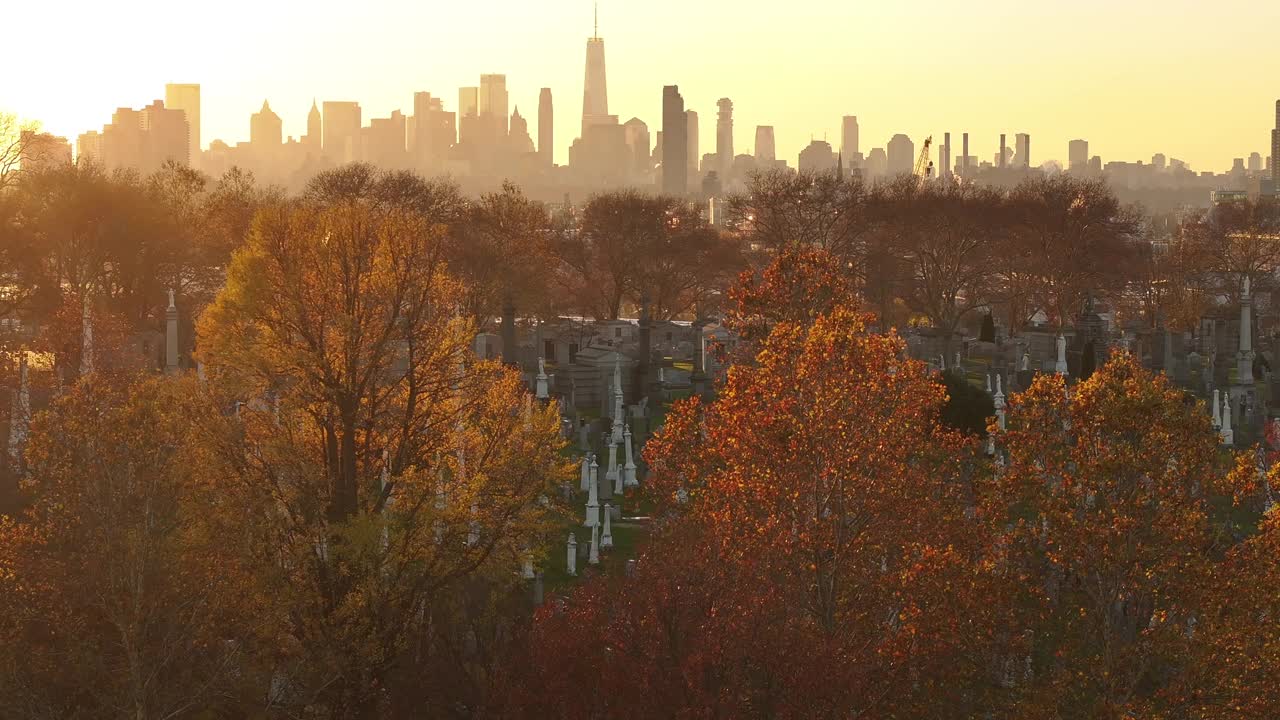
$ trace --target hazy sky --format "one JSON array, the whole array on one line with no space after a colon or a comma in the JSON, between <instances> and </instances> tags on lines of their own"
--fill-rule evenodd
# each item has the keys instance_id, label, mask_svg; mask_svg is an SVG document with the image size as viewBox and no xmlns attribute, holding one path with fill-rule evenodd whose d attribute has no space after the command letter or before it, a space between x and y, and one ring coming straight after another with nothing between
<instances>
[{"instance_id":1,"label":"hazy sky","mask_svg":"<svg viewBox=\"0 0 1280 720\"><path fill-rule=\"evenodd\" d=\"M601 35L606 40L610 110L624 121L635 115L660 130L662 85L679 84L689 107L702 116L701 152L713 151L715 100L727 96L735 102L736 152L753 150L755 125L776 125L778 154L791 162L813 136L838 144L841 115L859 116L864 154L902 131L917 141L950 130L957 155L960 132L970 132L972 154L989 161L997 149L999 132L1031 132L1033 161L1066 160L1068 140L1084 137L1104 160L1148 160L1155 151L1186 160L1196 169L1225 170L1233 158L1268 152L1276 98L1280 97L1280 59L1275 32L1280 23L1280 2L1261 0L601 0ZM6 69L0 75L0 107L43 122L48 131L70 136L105 124L116 106L139 107L162 96L165 82L199 82L203 91L203 139L247 140L249 116L268 98L289 135L302 135L312 98L360 101L366 121L399 108L409 114L415 90L431 91L456 110L458 86L477 84L480 73L506 73L513 106L518 105L535 137L538 89L552 87L557 110L556 159L562 163L579 124L586 38L591 34L592 3L585 0L306 0L134 0L128 4L93 0L14 2L0 11Z\"/></svg>"}]
</instances>

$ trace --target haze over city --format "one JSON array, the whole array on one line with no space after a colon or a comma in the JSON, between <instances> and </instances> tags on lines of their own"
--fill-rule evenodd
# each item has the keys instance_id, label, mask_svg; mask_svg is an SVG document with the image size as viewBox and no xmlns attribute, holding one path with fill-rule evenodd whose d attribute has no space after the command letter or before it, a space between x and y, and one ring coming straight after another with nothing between
<instances>
[{"instance_id":1,"label":"haze over city","mask_svg":"<svg viewBox=\"0 0 1280 720\"><path fill-rule=\"evenodd\" d=\"M0 720L653 720L719 718L738 720L1271 720L1280 717L1280 68L1274 59L1280 4L1242 1L774 0L400 2L141 0L129 4L25 2L0 11L8 72L0 80Z\"/></svg>"},{"instance_id":2,"label":"haze over city","mask_svg":"<svg viewBox=\"0 0 1280 720\"><path fill-rule=\"evenodd\" d=\"M624 120L635 115L657 129L663 84L679 84L687 107L702 114L705 134L720 96L735 100L738 147L750 151L756 124L776 127L778 156L793 159L812 137L838 143L842 115L858 115L865 147L881 146L895 133L907 133L918 143L927 135L968 132L980 159L995 154L999 133L1027 132L1037 139L1037 156L1066 163L1067 141L1083 136L1103 159L1146 160L1158 152L1184 160L1197 170L1226 171L1234 158L1267 151L1269 97L1257 80L1275 70L1257 52L1269 45L1280 11L1275 4L1233 0L1212 4L1187 0L1168 2L898 2L622 2L606 0L600 4L600 34L607 42L610 111ZM583 40L591 35L592 3L499 1L455 4L375 1L365 3L207 2L165 3L148 0L123 7L86 2L16 3L5 9L9 57L42 57L39 72L6 73L0 105L66 138L102 126L117 106L141 107L163 94L164 83L199 82L203 95L203 142L248 140L248 117L267 99L283 121L285 135L302 136L311 99L358 101L368 118L412 109L412 92L430 91L454 110L457 90L484 73L506 73L512 107L535 119L540 87L552 87L560 119L569 119L581 108ZM572 137L565 122L557 136L555 161L564 165ZM48 55L45 28L57 25L59 44L76 52Z\"/></svg>"}]
</instances>

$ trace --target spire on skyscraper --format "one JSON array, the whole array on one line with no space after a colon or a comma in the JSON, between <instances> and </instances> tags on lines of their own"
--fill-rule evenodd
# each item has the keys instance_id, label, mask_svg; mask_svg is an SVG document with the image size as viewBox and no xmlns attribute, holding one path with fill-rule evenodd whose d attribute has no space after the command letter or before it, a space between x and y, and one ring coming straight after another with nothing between
<instances>
[{"instance_id":1,"label":"spire on skyscraper","mask_svg":"<svg viewBox=\"0 0 1280 720\"><path fill-rule=\"evenodd\" d=\"M582 137L586 136L587 128L597 124L616 124L616 118L609 117L604 42L599 36L598 27L598 5L597 7L593 37L589 38L587 44L582 117Z\"/></svg>"}]
</instances>

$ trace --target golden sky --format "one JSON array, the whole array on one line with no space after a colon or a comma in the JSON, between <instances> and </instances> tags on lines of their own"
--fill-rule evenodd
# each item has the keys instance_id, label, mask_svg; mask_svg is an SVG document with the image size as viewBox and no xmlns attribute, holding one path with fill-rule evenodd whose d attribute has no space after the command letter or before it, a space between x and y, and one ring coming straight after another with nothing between
<instances>
[{"instance_id":1,"label":"golden sky","mask_svg":"<svg viewBox=\"0 0 1280 720\"><path fill-rule=\"evenodd\" d=\"M779 156L790 160L815 136L838 144L841 115L859 116L863 154L903 131L916 140L950 131L958 155L960 132L970 132L972 154L989 161L1003 133L1031 132L1033 161L1066 160L1068 140L1084 137L1104 160L1148 160L1156 151L1191 162L1194 169L1224 171L1235 157L1268 152L1276 98L1280 98L1280 3L1266 0L602 0L600 33L606 41L610 110L624 121L635 115L659 130L662 85L676 83L702 120L702 153L713 149L715 100L727 96L735 102L736 152L753 150L755 125L775 125ZM477 84L480 73L506 73L513 107L518 105L535 135L538 89L551 86L557 109L556 159L563 163L580 116L585 41L591 32L591 3L584 0L495 0L448 3L433 0L135 0L130 3L43 0L4 7L6 70L0 76L0 108L40 121L52 132L72 136L105 123L116 106L139 107L162 96L165 82L199 82L203 87L203 139L247 140L248 118L266 98L282 117L286 135L301 135L312 98L360 101L366 120L411 108L413 91L428 90L456 109L458 86Z\"/></svg>"}]
</instances>

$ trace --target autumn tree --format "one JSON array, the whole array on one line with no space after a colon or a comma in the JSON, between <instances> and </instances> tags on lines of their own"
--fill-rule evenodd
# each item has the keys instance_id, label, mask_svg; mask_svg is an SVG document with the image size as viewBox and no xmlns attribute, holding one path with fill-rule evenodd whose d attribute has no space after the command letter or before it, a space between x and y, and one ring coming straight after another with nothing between
<instances>
[{"instance_id":1,"label":"autumn tree","mask_svg":"<svg viewBox=\"0 0 1280 720\"><path fill-rule=\"evenodd\" d=\"M868 190L857 180L839 178L832 173L794 173L779 169L755 174L745 192L732 196L729 201L730 218L750 242L775 250L797 244L823 249L844 260L856 260L865 256L865 243Z\"/></svg>"},{"instance_id":2,"label":"autumn tree","mask_svg":"<svg viewBox=\"0 0 1280 720\"><path fill-rule=\"evenodd\" d=\"M118 316L135 329L154 327L170 289L208 292L217 279L210 261L197 252L203 217L203 196L207 178L184 167L171 164L145 179L125 170L108 173L91 163L39 170L25 175L16 192L19 230L46 273L44 302L31 310L37 314L50 312L69 297L80 303L87 297L109 314Z\"/></svg>"},{"instance_id":3,"label":"autumn tree","mask_svg":"<svg viewBox=\"0 0 1280 720\"><path fill-rule=\"evenodd\" d=\"M904 359L901 338L867 332L868 317L842 306L809 321L777 323L752 365L734 365L716 403L679 402L644 452L652 470L646 489L662 522L652 553L641 558L634 576L604 587L590 586L567 599L563 617L549 612L534 636L556 657L578 658L587 683L552 685L569 693L532 702L548 714L586 718L596 706L623 717L945 717L963 714L991 689L988 672L997 606L987 600L999 580L976 565L981 543L965 524L962 473L970 446L936 422L945 395L920 363Z\"/></svg>"},{"instance_id":4,"label":"autumn tree","mask_svg":"<svg viewBox=\"0 0 1280 720\"><path fill-rule=\"evenodd\" d=\"M1274 692L1280 681L1280 603L1275 589L1280 579L1280 565L1276 561L1280 548L1280 515L1273 510L1264 517L1257 533L1229 551L1223 561L1216 565L1206 588L1208 597L1189 630L1192 640L1188 665L1152 706L1165 718L1191 717L1206 720L1239 720L1280 715L1280 700ZM1275 483L1278 474L1272 471L1270 480Z\"/></svg>"},{"instance_id":5,"label":"autumn tree","mask_svg":"<svg viewBox=\"0 0 1280 720\"><path fill-rule=\"evenodd\" d=\"M774 327L783 323L807 326L838 307L853 304L856 299L856 290L842 263L828 251L801 245L780 249L768 266L760 270L745 270L728 293L730 304L724 319L725 325L739 336L744 352L751 353L742 360L749 360Z\"/></svg>"},{"instance_id":6,"label":"autumn tree","mask_svg":"<svg viewBox=\"0 0 1280 720\"><path fill-rule=\"evenodd\" d=\"M429 657L439 649L437 633L464 586L481 580L509 590L521 561L540 552L551 509L539 500L566 471L559 463L558 415L553 407L534 409L519 376L469 354L473 328L461 314L463 289L446 271L443 221L415 190L416 182L393 177L391 188L366 183L358 166L321 179L317 191L298 201L260 210L247 244L233 258L226 286L200 322L200 344L209 376L242 418L243 437L217 449L231 479L227 501L242 509L261 579L290 614L288 653L276 668L289 687L280 702L335 718L367 717L394 704L393 679L406 654ZM452 626L448 641L461 643L466 630Z\"/></svg>"},{"instance_id":7,"label":"autumn tree","mask_svg":"<svg viewBox=\"0 0 1280 720\"><path fill-rule=\"evenodd\" d=\"M528 198L513 184L505 183L501 192L487 194L467 206L465 219L458 223L448 255L451 272L464 282L467 289L467 315L479 327L485 327L496 316L508 309L534 313L545 312L553 303L552 292L555 267L551 222L544 207Z\"/></svg>"},{"instance_id":8,"label":"autumn tree","mask_svg":"<svg viewBox=\"0 0 1280 720\"><path fill-rule=\"evenodd\" d=\"M1135 244L1129 279L1114 305L1119 316L1140 319L1147 327L1156 328L1163 324L1172 330L1191 331L1215 301L1215 285L1206 282L1206 263L1202 246L1182 234L1158 239L1145 238Z\"/></svg>"},{"instance_id":9,"label":"autumn tree","mask_svg":"<svg viewBox=\"0 0 1280 720\"><path fill-rule=\"evenodd\" d=\"M1008 199L1010 230L1007 243L999 249L999 270L1010 314L1010 327L1018 328L1038 309L1043 309L1057 327L1071 324L1090 293L1111 297L1120 292L1128 278L1139 227L1137 211L1122 206L1103 180L1081 180L1065 174L1027 179L1012 190Z\"/></svg>"},{"instance_id":10,"label":"autumn tree","mask_svg":"<svg viewBox=\"0 0 1280 720\"><path fill-rule=\"evenodd\" d=\"M1067 392L1060 376L1039 376L1029 390L1011 397L1006 431L996 433L996 444L1008 457L984 488L983 514L996 533L999 570L1014 579L1013 607L1020 608L1013 622L1033 643L1025 656L1008 658L1008 682L1019 689L1024 714L1066 717L1124 717L1125 709L1151 695L1185 654L1196 620L1197 606L1210 577L1208 559L1217 539L1211 523L1211 498L1226 491L1217 463L1217 439L1203 405L1187 403L1162 375L1153 375L1125 353Z\"/></svg>"},{"instance_id":11,"label":"autumn tree","mask_svg":"<svg viewBox=\"0 0 1280 720\"><path fill-rule=\"evenodd\" d=\"M939 183L921 184L916 177L904 177L876 188L870 201L876 234L904 270L902 288L908 307L928 319L932 326L944 332L949 341L966 315L988 305L995 275L995 253L1007 225L1004 200L997 191L971 184Z\"/></svg>"},{"instance_id":12,"label":"autumn tree","mask_svg":"<svg viewBox=\"0 0 1280 720\"><path fill-rule=\"evenodd\" d=\"M584 209L580 223L563 234L557 248L557 257L570 272L583 311L599 319L617 319L627 301L635 302L648 295L654 319L668 319L684 315L700 303L705 303L728 285L741 265L736 245L709 226L701 212L674 198L645 195L634 191L619 191L593 196Z\"/></svg>"},{"instance_id":13,"label":"autumn tree","mask_svg":"<svg viewBox=\"0 0 1280 720\"><path fill-rule=\"evenodd\" d=\"M927 645L915 633L938 622L930 583L963 571L970 546L963 525L961 465L965 444L936 422L945 396L921 364L903 359L904 345L898 336L867 333L868 317L839 307L810 326L780 324L762 346L756 369L733 369L718 401L701 413L692 405L676 411L672 439L688 424L702 424L694 445L703 457L669 464L663 454L687 458L688 450L672 448L661 434L650 447L654 491L670 498L680 485L691 495L692 513L713 529L716 551L756 588L770 586L778 600L794 610L783 627L800 632L817 654L845 658L848 667L830 695L807 684L801 677L787 676L783 686L807 689L810 698L790 701L832 716L870 713L890 696L902 706L924 698L910 695L911 678L922 671L940 681L945 673L943 655L959 651L957 636L930 631ZM899 621L912 626L902 635Z\"/></svg>"},{"instance_id":14,"label":"autumn tree","mask_svg":"<svg viewBox=\"0 0 1280 720\"><path fill-rule=\"evenodd\" d=\"M26 513L0 523L0 687L0 713L9 718L131 717L141 720L200 717L211 709L228 710L254 705L254 659L279 619L250 582L248 570L235 551L242 537L224 533L212 518L221 502L218 480L205 474L207 459L192 441L191 428L214 410L194 382L140 381L97 375L76 386L35 423L27 454L31 503Z\"/></svg>"},{"instance_id":15,"label":"autumn tree","mask_svg":"<svg viewBox=\"0 0 1280 720\"><path fill-rule=\"evenodd\" d=\"M1210 209L1187 215L1179 228L1181 238L1195 248L1205 283L1221 283L1218 287L1236 295L1245 276L1256 285L1268 282L1280 266L1280 202L1264 197L1256 200L1242 199L1217 203Z\"/></svg>"}]
</instances>

